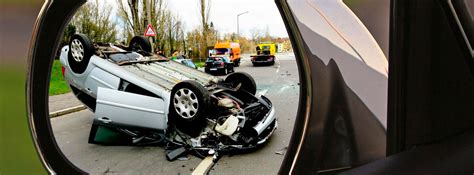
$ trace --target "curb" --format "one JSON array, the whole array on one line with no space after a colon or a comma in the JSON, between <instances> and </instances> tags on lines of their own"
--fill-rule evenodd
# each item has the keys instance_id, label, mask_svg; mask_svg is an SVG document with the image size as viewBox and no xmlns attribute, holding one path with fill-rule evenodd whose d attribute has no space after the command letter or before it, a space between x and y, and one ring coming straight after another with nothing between
<instances>
[{"instance_id":1,"label":"curb","mask_svg":"<svg viewBox=\"0 0 474 175\"><path fill-rule=\"evenodd\" d=\"M88 108L84 105L78 105L80 106L76 106L74 107L68 108L61 110L49 113L51 119L52 118L53 118L68 114L80 111Z\"/></svg>"}]
</instances>

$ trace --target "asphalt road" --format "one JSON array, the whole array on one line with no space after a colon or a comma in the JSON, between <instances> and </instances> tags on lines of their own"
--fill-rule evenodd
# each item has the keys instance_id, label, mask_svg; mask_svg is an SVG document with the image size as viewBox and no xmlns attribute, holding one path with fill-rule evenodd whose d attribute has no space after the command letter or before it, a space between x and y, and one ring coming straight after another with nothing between
<instances>
[{"instance_id":1,"label":"asphalt road","mask_svg":"<svg viewBox=\"0 0 474 175\"><path fill-rule=\"evenodd\" d=\"M166 160L164 148L159 146L148 146L144 147L132 146L106 146L90 144L87 143L89 133L93 117L93 113L87 110L82 111L51 119L51 122L56 140L60 148L65 155L73 164L87 172L95 174L190 174L201 161L201 159L190 155L187 160L170 162ZM257 83L258 92L266 95L272 102L275 107L278 120L278 128L265 146L255 152L244 154L223 156L213 168L209 174L276 174L284 157L284 154L290 138L296 114L299 96L298 70L293 54L281 54L277 55L278 62L273 66L261 67L253 67L251 63L248 59L248 55L242 55L245 57L240 67L238 67L234 70L246 72L252 75Z\"/></svg>"}]
</instances>

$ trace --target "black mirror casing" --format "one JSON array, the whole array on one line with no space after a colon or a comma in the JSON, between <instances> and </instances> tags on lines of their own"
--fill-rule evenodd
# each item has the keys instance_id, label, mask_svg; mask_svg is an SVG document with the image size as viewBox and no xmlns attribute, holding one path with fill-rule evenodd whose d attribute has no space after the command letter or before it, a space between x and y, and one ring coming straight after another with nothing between
<instances>
[{"instance_id":1,"label":"black mirror casing","mask_svg":"<svg viewBox=\"0 0 474 175\"><path fill-rule=\"evenodd\" d=\"M85 0L49 0L44 3L37 19L33 30L32 41L29 52L28 69L27 87L26 91L27 95L27 105L30 128L38 154L44 165L46 170L50 173L63 174L86 174L84 172L72 164L61 152L57 144L52 131L50 122L48 106L48 94L52 63L58 47L59 47L59 41L63 34L64 28L75 12L80 6L86 2Z\"/></svg>"}]
</instances>

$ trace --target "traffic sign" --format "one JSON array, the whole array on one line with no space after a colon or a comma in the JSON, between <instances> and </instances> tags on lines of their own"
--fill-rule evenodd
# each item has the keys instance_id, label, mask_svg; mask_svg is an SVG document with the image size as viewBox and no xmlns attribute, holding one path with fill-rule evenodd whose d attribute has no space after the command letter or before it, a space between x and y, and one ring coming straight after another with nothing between
<instances>
[{"instance_id":1,"label":"traffic sign","mask_svg":"<svg viewBox=\"0 0 474 175\"><path fill-rule=\"evenodd\" d=\"M151 24L148 24L147 29L145 31L144 36L156 36L156 33Z\"/></svg>"}]
</instances>

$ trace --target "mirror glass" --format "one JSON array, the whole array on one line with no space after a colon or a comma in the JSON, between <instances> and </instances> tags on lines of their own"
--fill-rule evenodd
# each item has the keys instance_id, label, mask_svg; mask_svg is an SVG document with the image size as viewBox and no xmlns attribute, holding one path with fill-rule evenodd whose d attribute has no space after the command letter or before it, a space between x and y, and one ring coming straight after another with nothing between
<instances>
[{"instance_id":1,"label":"mirror glass","mask_svg":"<svg viewBox=\"0 0 474 175\"><path fill-rule=\"evenodd\" d=\"M54 136L62 152L75 166L89 173L103 173L184 174L208 172L212 174L242 174L244 169L246 174L276 174L284 157L293 127L298 106L300 85L297 65L291 44L281 16L273 0L252 1L248 0L221 1L217 0L130 0L100 1L89 1L79 9L65 28L52 70L49 93L49 109Z\"/></svg>"}]
</instances>

